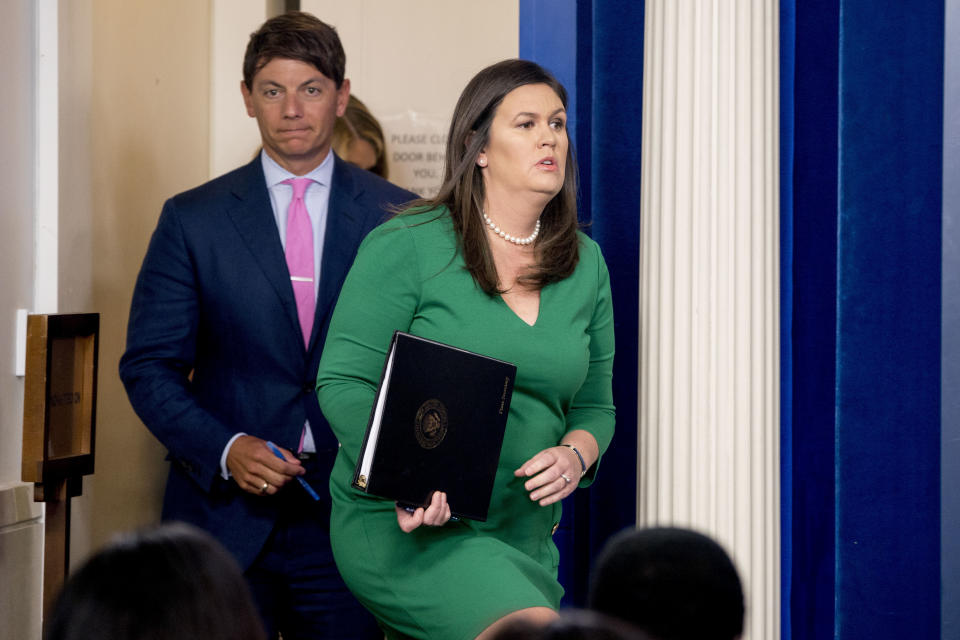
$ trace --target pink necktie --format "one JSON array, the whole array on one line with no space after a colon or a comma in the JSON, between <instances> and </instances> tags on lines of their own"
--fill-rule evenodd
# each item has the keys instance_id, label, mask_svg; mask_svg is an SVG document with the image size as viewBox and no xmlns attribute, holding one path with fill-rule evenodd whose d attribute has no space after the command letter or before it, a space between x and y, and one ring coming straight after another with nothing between
<instances>
[{"instance_id":1,"label":"pink necktie","mask_svg":"<svg viewBox=\"0 0 960 640\"><path fill-rule=\"evenodd\" d=\"M299 320L305 346L309 345L315 312L314 263L313 230L304 200L304 193L312 180L308 178L285 179L284 184L292 184L293 196L288 211L285 245L286 260L296 301Z\"/></svg>"}]
</instances>

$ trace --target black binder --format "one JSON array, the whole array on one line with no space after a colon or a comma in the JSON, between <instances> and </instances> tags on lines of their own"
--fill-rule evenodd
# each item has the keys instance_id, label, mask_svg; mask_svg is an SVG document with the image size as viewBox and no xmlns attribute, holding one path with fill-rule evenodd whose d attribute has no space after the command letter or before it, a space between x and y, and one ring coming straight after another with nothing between
<instances>
[{"instance_id":1,"label":"black binder","mask_svg":"<svg viewBox=\"0 0 960 640\"><path fill-rule=\"evenodd\" d=\"M482 521L486 519L505 429L516 372L515 365L396 330L393 336L355 472L353 486L371 494L396 501L403 506L426 507L434 490L445 491L453 516Z\"/></svg>"}]
</instances>

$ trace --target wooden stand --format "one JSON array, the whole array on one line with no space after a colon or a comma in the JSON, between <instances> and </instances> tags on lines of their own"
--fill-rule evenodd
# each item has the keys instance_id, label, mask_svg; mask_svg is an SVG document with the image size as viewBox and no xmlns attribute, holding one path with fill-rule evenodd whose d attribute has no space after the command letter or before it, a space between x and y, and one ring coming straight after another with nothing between
<instances>
[{"instance_id":1,"label":"wooden stand","mask_svg":"<svg viewBox=\"0 0 960 640\"><path fill-rule=\"evenodd\" d=\"M81 494L82 477L77 477L54 480L41 484L35 484L34 502L45 502L43 597L43 621L45 629L48 617L68 573L70 546L71 498Z\"/></svg>"},{"instance_id":2,"label":"wooden stand","mask_svg":"<svg viewBox=\"0 0 960 640\"><path fill-rule=\"evenodd\" d=\"M43 603L44 626L68 573L70 537L70 499L82 493L82 475L92 474L94 469L94 439L99 337L99 314L70 314L66 315L32 315L28 316L23 434L22 480L34 483L34 501L46 502L44 558Z\"/></svg>"}]
</instances>

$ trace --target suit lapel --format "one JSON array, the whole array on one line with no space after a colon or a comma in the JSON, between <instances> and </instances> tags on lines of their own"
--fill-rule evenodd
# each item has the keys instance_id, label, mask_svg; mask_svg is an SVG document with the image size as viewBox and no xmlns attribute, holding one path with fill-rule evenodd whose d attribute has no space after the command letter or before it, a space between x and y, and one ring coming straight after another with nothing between
<instances>
[{"instance_id":1,"label":"suit lapel","mask_svg":"<svg viewBox=\"0 0 960 640\"><path fill-rule=\"evenodd\" d=\"M284 313L297 335L301 335L295 300L284 253L269 197L259 154L255 159L237 174L238 179L232 189L235 200L228 209L228 214L247 247L277 294ZM297 341L302 344L302 339Z\"/></svg>"},{"instance_id":2,"label":"suit lapel","mask_svg":"<svg viewBox=\"0 0 960 640\"><path fill-rule=\"evenodd\" d=\"M358 210L356 200L361 194L360 187L356 184L340 159L334 155L335 161L327 213L327 221L321 263L321 272L314 325L310 343L310 349L314 348L325 320L332 311L344 279L352 264L354 255L363 233L362 212Z\"/></svg>"}]
</instances>

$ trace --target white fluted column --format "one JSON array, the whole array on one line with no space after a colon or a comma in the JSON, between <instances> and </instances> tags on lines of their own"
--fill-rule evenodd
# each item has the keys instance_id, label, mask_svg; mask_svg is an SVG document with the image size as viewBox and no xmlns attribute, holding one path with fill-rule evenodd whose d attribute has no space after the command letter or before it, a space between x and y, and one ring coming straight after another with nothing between
<instances>
[{"instance_id":1,"label":"white fluted column","mask_svg":"<svg viewBox=\"0 0 960 640\"><path fill-rule=\"evenodd\" d=\"M779 556L779 321L778 2L774 0L646 0L640 291L640 415L638 512L640 525L677 524L712 533L732 554L744 581L747 609L746 639L765 640L780 637Z\"/></svg>"}]
</instances>

